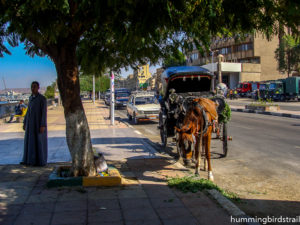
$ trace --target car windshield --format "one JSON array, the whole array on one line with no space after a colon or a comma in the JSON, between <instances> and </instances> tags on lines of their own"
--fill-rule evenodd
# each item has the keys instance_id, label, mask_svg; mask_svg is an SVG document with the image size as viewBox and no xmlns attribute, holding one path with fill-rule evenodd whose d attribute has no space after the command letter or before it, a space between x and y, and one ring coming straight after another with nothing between
<instances>
[{"instance_id":1,"label":"car windshield","mask_svg":"<svg viewBox=\"0 0 300 225\"><path fill-rule=\"evenodd\" d=\"M271 83L269 86L269 90L270 89L272 90L276 88L276 84L275 83Z\"/></svg>"},{"instance_id":2,"label":"car windshield","mask_svg":"<svg viewBox=\"0 0 300 225\"><path fill-rule=\"evenodd\" d=\"M261 90L265 90L266 89L266 85L265 84L261 84L259 88Z\"/></svg>"},{"instance_id":3,"label":"car windshield","mask_svg":"<svg viewBox=\"0 0 300 225\"><path fill-rule=\"evenodd\" d=\"M149 104L156 104L158 103L156 98L154 96L150 96L148 97L136 97L135 102L136 105Z\"/></svg>"},{"instance_id":4,"label":"car windshield","mask_svg":"<svg viewBox=\"0 0 300 225\"><path fill-rule=\"evenodd\" d=\"M122 92L120 93L116 93L116 97L129 97L129 93L126 93Z\"/></svg>"},{"instance_id":5,"label":"car windshield","mask_svg":"<svg viewBox=\"0 0 300 225\"><path fill-rule=\"evenodd\" d=\"M238 83L237 88L242 88L243 86L243 84L239 84Z\"/></svg>"}]
</instances>

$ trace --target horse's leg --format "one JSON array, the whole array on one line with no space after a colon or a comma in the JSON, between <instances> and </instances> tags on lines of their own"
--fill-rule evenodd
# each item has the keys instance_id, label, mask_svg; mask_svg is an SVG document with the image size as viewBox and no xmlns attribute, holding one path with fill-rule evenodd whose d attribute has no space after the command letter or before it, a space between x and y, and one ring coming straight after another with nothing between
<instances>
[{"instance_id":1,"label":"horse's leg","mask_svg":"<svg viewBox=\"0 0 300 225\"><path fill-rule=\"evenodd\" d=\"M210 152L211 136L211 129L208 129L207 135L206 140L207 138L206 145L206 156L208 164L208 179L212 181L214 180L211 166L211 162L210 157L211 159Z\"/></svg>"},{"instance_id":2,"label":"horse's leg","mask_svg":"<svg viewBox=\"0 0 300 225\"><path fill-rule=\"evenodd\" d=\"M201 151L200 149L202 145L200 138L201 137L197 135L196 138L195 153L195 161L196 159L195 166L195 174L198 175L199 175L200 166L201 158Z\"/></svg>"},{"instance_id":3,"label":"horse's leg","mask_svg":"<svg viewBox=\"0 0 300 225\"><path fill-rule=\"evenodd\" d=\"M205 151L206 141L207 141L206 138L203 138L203 142L201 154L201 158L203 155L204 165L203 170L206 171L207 169L207 163Z\"/></svg>"}]
</instances>

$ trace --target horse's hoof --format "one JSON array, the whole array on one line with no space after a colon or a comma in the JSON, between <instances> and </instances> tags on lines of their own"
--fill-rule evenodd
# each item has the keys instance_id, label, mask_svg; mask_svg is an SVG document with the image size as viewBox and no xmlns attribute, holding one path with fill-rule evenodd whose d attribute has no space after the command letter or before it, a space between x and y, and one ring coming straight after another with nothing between
<instances>
[{"instance_id":1,"label":"horse's hoof","mask_svg":"<svg viewBox=\"0 0 300 225\"><path fill-rule=\"evenodd\" d=\"M213 183L214 179L213 175L211 171L209 171L208 174L208 180L212 181Z\"/></svg>"},{"instance_id":2,"label":"horse's hoof","mask_svg":"<svg viewBox=\"0 0 300 225\"><path fill-rule=\"evenodd\" d=\"M184 165L184 166L188 167L192 167L192 165L191 160L183 159Z\"/></svg>"}]
</instances>

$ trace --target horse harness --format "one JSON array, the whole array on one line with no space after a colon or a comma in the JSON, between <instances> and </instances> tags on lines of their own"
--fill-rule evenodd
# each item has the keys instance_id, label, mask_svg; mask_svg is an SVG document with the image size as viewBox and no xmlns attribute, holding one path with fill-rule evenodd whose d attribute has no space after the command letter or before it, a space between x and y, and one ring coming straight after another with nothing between
<instances>
[{"instance_id":1,"label":"horse harness","mask_svg":"<svg viewBox=\"0 0 300 225\"><path fill-rule=\"evenodd\" d=\"M209 122L207 116L207 114L203 106L197 102L197 104L195 104L195 107L198 107L202 113L204 121L204 127L202 131L203 132L199 132L198 125L198 117L197 120L197 127L196 131L197 130L196 134L199 136L202 135L200 134L205 135L207 132L209 126L213 126L213 122Z\"/></svg>"}]
</instances>

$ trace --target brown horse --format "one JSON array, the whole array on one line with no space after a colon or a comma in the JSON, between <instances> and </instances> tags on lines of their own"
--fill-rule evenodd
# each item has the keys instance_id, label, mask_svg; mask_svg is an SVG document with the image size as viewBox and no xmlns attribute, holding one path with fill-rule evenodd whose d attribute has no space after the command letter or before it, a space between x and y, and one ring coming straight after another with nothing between
<instances>
[{"instance_id":1,"label":"brown horse","mask_svg":"<svg viewBox=\"0 0 300 225\"><path fill-rule=\"evenodd\" d=\"M212 127L213 121L218 119L218 115L216 109L218 104L211 100L203 98L193 99L193 104L188 110L184 119L182 129L175 127L176 131L179 133L178 142L178 146L181 151L183 159L189 160L195 157L196 161L195 174L199 174L199 171L201 159L201 152L200 147L205 150L205 157L208 163L208 179L213 181L213 177L210 159L210 147L211 141Z\"/></svg>"}]
</instances>

